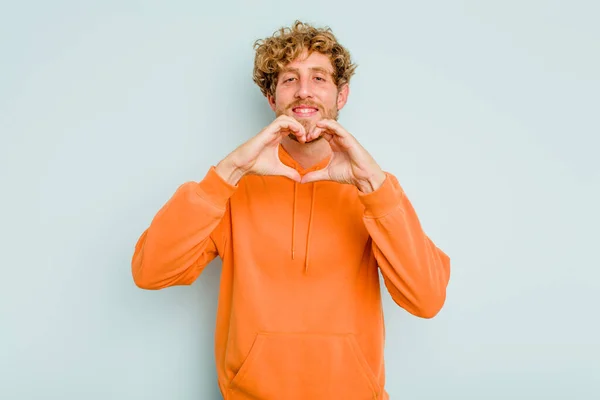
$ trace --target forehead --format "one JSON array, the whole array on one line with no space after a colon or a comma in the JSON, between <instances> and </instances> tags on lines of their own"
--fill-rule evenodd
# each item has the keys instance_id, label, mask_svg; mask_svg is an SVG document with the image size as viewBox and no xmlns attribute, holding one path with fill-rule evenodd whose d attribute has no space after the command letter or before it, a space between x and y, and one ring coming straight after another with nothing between
<instances>
[{"instance_id":1,"label":"forehead","mask_svg":"<svg viewBox=\"0 0 600 400\"><path fill-rule=\"evenodd\" d=\"M294 71L311 70L322 70L333 75L334 69L329 56L316 52L311 53L308 57L306 52L299 57L295 60L286 65L281 72L285 72L290 70Z\"/></svg>"}]
</instances>

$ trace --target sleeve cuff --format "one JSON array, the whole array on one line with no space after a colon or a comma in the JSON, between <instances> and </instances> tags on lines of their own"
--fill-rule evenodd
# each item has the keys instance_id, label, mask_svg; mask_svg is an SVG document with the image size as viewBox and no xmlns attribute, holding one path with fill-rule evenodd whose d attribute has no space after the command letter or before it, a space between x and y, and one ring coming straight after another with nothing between
<instances>
[{"instance_id":1,"label":"sleeve cuff","mask_svg":"<svg viewBox=\"0 0 600 400\"><path fill-rule=\"evenodd\" d=\"M386 178L381 186L376 190L370 193L366 193L358 192L360 200L365 207L364 216L367 218L381 218L400 206L402 197L404 196L404 192L395 176L385 171Z\"/></svg>"},{"instance_id":2,"label":"sleeve cuff","mask_svg":"<svg viewBox=\"0 0 600 400\"><path fill-rule=\"evenodd\" d=\"M237 189L237 186L233 186L220 177L216 171L215 166L211 166L204 178L197 184L196 193L205 200L217 208L224 210L226 207L227 202Z\"/></svg>"}]
</instances>

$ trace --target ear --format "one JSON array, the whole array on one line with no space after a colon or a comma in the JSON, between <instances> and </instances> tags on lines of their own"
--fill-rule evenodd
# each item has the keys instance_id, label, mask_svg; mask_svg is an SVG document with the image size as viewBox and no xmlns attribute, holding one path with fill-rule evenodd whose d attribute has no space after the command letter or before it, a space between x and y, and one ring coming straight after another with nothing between
<instances>
[{"instance_id":1,"label":"ear","mask_svg":"<svg viewBox=\"0 0 600 400\"><path fill-rule=\"evenodd\" d=\"M338 110L341 110L345 105L347 101L349 94L349 84L344 84L341 89L338 90L337 101L337 106Z\"/></svg>"},{"instance_id":2,"label":"ear","mask_svg":"<svg viewBox=\"0 0 600 400\"><path fill-rule=\"evenodd\" d=\"M276 110L275 99L273 95L267 94L267 97L266 95L269 104L272 110L274 111Z\"/></svg>"}]
</instances>

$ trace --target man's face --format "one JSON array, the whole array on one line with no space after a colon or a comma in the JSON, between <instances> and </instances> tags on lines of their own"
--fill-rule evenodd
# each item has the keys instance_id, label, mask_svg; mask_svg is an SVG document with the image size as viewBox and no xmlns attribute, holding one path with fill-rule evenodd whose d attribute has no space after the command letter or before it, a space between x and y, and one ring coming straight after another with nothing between
<instances>
[{"instance_id":1,"label":"man's face","mask_svg":"<svg viewBox=\"0 0 600 400\"><path fill-rule=\"evenodd\" d=\"M338 111L342 109L346 102L348 93L348 85L338 90L333 77L334 69L328 56L314 51L309 57L305 51L297 60L290 63L279 73L274 97L268 96L269 103L277 116L284 114L292 117L299 121L308 132L315 126L316 122L322 119L332 119L337 120ZM298 141L294 135L289 135L294 140Z\"/></svg>"}]
</instances>

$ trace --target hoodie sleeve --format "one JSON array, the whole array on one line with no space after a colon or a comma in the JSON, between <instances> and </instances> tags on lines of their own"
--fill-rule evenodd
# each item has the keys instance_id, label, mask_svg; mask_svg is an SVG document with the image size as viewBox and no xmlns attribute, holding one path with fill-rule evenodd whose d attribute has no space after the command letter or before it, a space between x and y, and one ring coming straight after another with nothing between
<instances>
[{"instance_id":1,"label":"hoodie sleeve","mask_svg":"<svg viewBox=\"0 0 600 400\"><path fill-rule=\"evenodd\" d=\"M187 182L180 186L169 200L156 214L148 227L140 236L135 246L131 266L134 283L140 288L156 290L176 285L188 285L194 282L206 266L217 256L222 253L231 231L229 208L229 200L237 188L227 183L217 173L213 165L201 182Z\"/></svg>"},{"instance_id":2,"label":"hoodie sleeve","mask_svg":"<svg viewBox=\"0 0 600 400\"><path fill-rule=\"evenodd\" d=\"M367 194L359 192L359 197L365 208L363 218L366 228L371 236L373 252L383 276L385 284L394 301L412 314L424 318L431 318L438 314L445 302L450 273L450 258L433 243L423 230L417 215L406 195L394 175L387 173L383 185L375 191Z\"/></svg>"}]
</instances>

